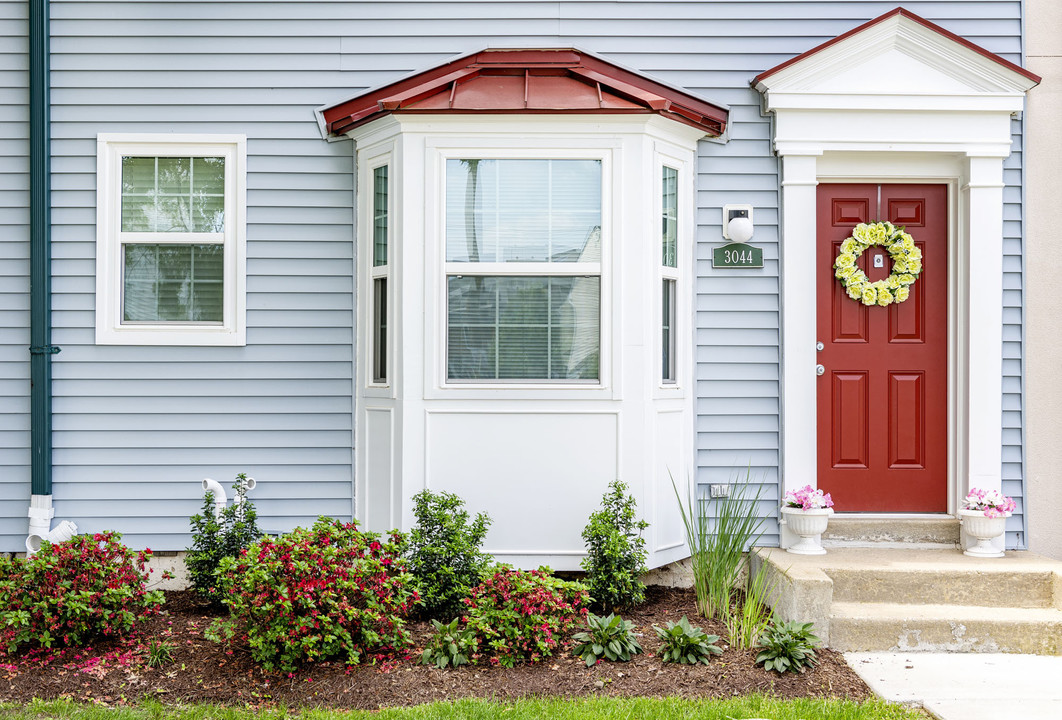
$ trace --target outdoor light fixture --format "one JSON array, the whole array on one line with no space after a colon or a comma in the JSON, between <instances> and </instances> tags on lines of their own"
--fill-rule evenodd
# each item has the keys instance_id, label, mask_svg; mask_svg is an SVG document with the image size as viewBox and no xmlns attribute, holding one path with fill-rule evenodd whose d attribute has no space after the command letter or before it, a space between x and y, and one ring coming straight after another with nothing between
<instances>
[{"instance_id":1,"label":"outdoor light fixture","mask_svg":"<svg viewBox=\"0 0 1062 720\"><path fill-rule=\"evenodd\" d=\"M723 206L723 224L722 233L724 238L733 243L747 243L752 237L754 233L754 228L752 220L752 206L747 204L729 204Z\"/></svg>"}]
</instances>

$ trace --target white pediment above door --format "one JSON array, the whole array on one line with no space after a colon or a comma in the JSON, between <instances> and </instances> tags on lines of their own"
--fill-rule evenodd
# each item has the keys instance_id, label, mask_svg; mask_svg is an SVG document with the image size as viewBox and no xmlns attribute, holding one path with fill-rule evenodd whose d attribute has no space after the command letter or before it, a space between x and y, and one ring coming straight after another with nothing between
<instances>
[{"instance_id":1,"label":"white pediment above door","mask_svg":"<svg viewBox=\"0 0 1062 720\"><path fill-rule=\"evenodd\" d=\"M767 110L783 108L872 108L957 110L1020 111L1024 93L1040 80L1034 74L901 8L898 8L759 75L752 84L766 96Z\"/></svg>"}]
</instances>

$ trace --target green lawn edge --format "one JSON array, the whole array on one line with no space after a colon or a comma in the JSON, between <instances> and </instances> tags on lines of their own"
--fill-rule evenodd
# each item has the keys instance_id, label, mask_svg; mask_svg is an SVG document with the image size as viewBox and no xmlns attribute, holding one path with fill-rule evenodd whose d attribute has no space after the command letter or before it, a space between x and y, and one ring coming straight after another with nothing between
<instances>
[{"instance_id":1,"label":"green lawn edge","mask_svg":"<svg viewBox=\"0 0 1062 720\"><path fill-rule=\"evenodd\" d=\"M69 701L35 701L28 705L0 705L0 718L7 720L279 720L298 716L301 720L482 720L498 718L509 720L631 720L635 718L653 718L657 720L742 720L754 718L768 720L925 720L926 715L920 711L876 699L860 702L841 699L811 699L779 700L757 694L733 699L711 700L676 698L554 698L526 699L512 702L472 699L374 711L349 711L325 709L242 708L207 705L170 706L151 701L125 707L106 707Z\"/></svg>"}]
</instances>

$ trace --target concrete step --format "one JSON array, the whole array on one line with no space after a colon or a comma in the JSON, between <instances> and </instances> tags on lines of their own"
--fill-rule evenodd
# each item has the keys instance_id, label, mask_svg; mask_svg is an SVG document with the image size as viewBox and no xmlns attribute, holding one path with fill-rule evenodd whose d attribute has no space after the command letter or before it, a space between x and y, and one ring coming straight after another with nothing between
<instances>
[{"instance_id":1,"label":"concrete step","mask_svg":"<svg viewBox=\"0 0 1062 720\"><path fill-rule=\"evenodd\" d=\"M820 537L824 547L890 547L911 549L916 548L955 548L960 540L959 520L955 517L942 515L938 517L921 518L888 517L882 518L836 515L830 519L826 532Z\"/></svg>"},{"instance_id":2,"label":"concrete step","mask_svg":"<svg viewBox=\"0 0 1062 720\"><path fill-rule=\"evenodd\" d=\"M831 609L830 626L830 648L843 652L892 651L1023 653L1047 655L1062 655L1062 610L1042 608L1008 608L939 604L914 605L889 603L854 603L834 602Z\"/></svg>"},{"instance_id":3,"label":"concrete step","mask_svg":"<svg viewBox=\"0 0 1062 720\"><path fill-rule=\"evenodd\" d=\"M1048 571L1001 565L988 569L982 568L943 567L919 569L887 568L826 568L825 572L833 582L833 603L846 602L876 603L885 600L897 604L941 604L970 605L1003 608L1053 608L1055 601L1055 574Z\"/></svg>"}]
</instances>

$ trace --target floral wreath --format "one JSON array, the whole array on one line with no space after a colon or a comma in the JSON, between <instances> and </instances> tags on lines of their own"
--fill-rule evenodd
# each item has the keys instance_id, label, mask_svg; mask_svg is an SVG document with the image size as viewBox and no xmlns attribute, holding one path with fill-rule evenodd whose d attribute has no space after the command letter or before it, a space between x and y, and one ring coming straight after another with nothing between
<instances>
[{"instance_id":1,"label":"floral wreath","mask_svg":"<svg viewBox=\"0 0 1062 720\"><path fill-rule=\"evenodd\" d=\"M910 287L922 271L922 253L915 245L912 236L888 222L860 223L853 230L852 234L842 242L840 251L834 263L835 273L850 298L857 300L868 306L876 305L883 306L906 301L910 294ZM868 248L875 245L886 247L892 261L892 269L888 279L871 282L863 270L856 265L857 258Z\"/></svg>"}]
</instances>

